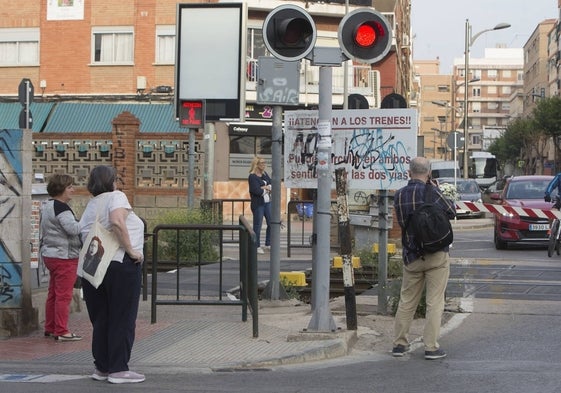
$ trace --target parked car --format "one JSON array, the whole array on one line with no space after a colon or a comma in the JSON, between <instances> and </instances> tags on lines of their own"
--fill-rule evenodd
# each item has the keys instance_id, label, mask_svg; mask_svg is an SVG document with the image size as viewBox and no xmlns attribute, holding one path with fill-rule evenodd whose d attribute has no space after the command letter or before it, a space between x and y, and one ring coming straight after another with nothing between
<instances>
[{"instance_id":1,"label":"parked car","mask_svg":"<svg viewBox=\"0 0 561 393\"><path fill-rule=\"evenodd\" d=\"M470 179L456 178L456 189L459 196L459 200L465 202L475 202L482 203L481 190L478 184L474 179ZM481 217L485 213L479 212L473 212L470 210L465 210L456 208L456 215L458 218L467 217ZM438 178L437 180L440 185L447 184L454 185L454 178Z\"/></svg>"},{"instance_id":2,"label":"parked car","mask_svg":"<svg viewBox=\"0 0 561 393\"><path fill-rule=\"evenodd\" d=\"M482 199L483 203L495 204L499 203L497 201L500 199L501 193L505 186L507 181L511 176L506 176L497 180L491 184L482 192Z\"/></svg>"},{"instance_id":3,"label":"parked car","mask_svg":"<svg viewBox=\"0 0 561 393\"><path fill-rule=\"evenodd\" d=\"M496 214L494 226L494 241L496 249L506 249L509 244L516 243L529 243L534 244L547 245L549 233L549 221L547 218L522 216L511 214L506 214L502 215ZM544 201L544 193L547 186L554 176L537 176L517 176L507 179L506 184L500 196L496 201L501 205L506 206L548 210L552 208L552 203ZM557 189L552 194L552 200L557 193Z\"/></svg>"}]
</instances>

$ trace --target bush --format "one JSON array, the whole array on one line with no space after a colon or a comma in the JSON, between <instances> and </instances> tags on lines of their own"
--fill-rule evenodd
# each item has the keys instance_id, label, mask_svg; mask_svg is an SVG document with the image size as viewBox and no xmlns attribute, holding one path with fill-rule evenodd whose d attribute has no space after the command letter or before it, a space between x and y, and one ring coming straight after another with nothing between
<instances>
[{"instance_id":1,"label":"bush","mask_svg":"<svg viewBox=\"0 0 561 393\"><path fill-rule=\"evenodd\" d=\"M167 229L158 231L158 261L166 263L178 261L181 266L192 266L202 263L210 263L218 261L219 257L218 246L219 248L220 230L184 230ZM211 224L211 217L202 210L196 209L182 210L178 209L165 212L156 219L159 224L175 225L194 224Z\"/></svg>"},{"instance_id":2,"label":"bush","mask_svg":"<svg viewBox=\"0 0 561 393\"><path fill-rule=\"evenodd\" d=\"M389 310L392 316L395 316L398 308L400 297L400 292L402 279L401 277L398 279L393 281L390 286L389 295ZM415 313L414 318L424 318L426 314L426 289L424 289L420 300Z\"/></svg>"},{"instance_id":3,"label":"bush","mask_svg":"<svg viewBox=\"0 0 561 393\"><path fill-rule=\"evenodd\" d=\"M373 272L372 278L376 281L378 280L378 254L373 252L371 248L366 248L355 252L354 255L360 257L361 265L365 267L369 267ZM389 256L387 264L387 275L389 279L397 278L402 276L402 265L401 258L397 256Z\"/></svg>"},{"instance_id":4,"label":"bush","mask_svg":"<svg viewBox=\"0 0 561 393\"><path fill-rule=\"evenodd\" d=\"M400 293L402 278L402 260L401 256L394 255L388 257L387 276L389 281L387 291L388 289L388 301L389 311L392 316L396 314L400 298ZM360 257L362 266L368 266L372 268L375 281L378 281L378 255L368 248L356 252L356 255ZM423 294L416 311L415 318L424 318L426 311L426 298L424 290Z\"/></svg>"}]
</instances>

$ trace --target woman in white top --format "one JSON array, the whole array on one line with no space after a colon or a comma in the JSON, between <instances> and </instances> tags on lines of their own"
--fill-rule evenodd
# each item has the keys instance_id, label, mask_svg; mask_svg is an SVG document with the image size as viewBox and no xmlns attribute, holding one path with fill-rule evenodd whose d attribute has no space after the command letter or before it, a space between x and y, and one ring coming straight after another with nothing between
<instances>
[{"instance_id":1,"label":"woman in white top","mask_svg":"<svg viewBox=\"0 0 561 393\"><path fill-rule=\"evenodd\" d=\"M141 266L143 261L144 225L142 221L134 212L125 194L114 187L118 177L115 168L108 166L98 166L91 171L87 186L88 190L93 196L88 203L80 221L82 239L85 240L97 216L102 225L113 232L120 244L119 248L112 259L102 283L97 289L86 280L82 280L84 297L93 328L92 347L95 369L92 378L96 380L107 380L112 383L132 383L145 381L145 376L129 370L128 364L135 336L135 327L142 281Z\"/></svg>"}]
</instances>

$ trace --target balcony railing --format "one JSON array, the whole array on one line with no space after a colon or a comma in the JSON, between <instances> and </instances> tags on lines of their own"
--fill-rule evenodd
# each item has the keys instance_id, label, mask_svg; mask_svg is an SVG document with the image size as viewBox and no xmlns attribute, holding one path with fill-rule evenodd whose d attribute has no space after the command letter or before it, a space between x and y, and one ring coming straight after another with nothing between
<instances>
[{"instance_id":1,"label":"balcony railing","mask_svg":"<svg viewBox=\"0 0 561 393\"><path fill-rule=\"evenodd\" d=\"M379 71L373 70L367 65L353 65L348 68L348 75L347 77L349 93L354 93L376 98L375 99L376 104L379 105L380 89L380 80ZM309 61L305 60L301 62L300 79L300 93L306 93L317 94L319 90L319 67L315 66L311 66ZM247 91L256 91L256 82L258 71L258 63L257 59L248 59L246 86ZM332 90L334 94L343 94L344 90L344 67L333 67L333 81Z\"/></svg>"}]
</instances>

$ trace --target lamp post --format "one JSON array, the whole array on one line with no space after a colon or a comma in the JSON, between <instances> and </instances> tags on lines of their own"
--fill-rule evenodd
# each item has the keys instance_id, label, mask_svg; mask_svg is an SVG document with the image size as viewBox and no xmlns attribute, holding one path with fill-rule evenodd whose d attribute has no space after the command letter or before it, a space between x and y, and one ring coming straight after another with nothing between
<instances>
[{"instance_id":1,"label":"lamp post","mask_svg":"<svg viewBox=\"0 0 561 393\"><path fill-rule=\"evenodd\" d=\"M469 19L466 19L465 26L465 53L464 51L465 58L464 81L464 148L464 159L463 178L468 179L468 167L469 163L468 158L469 145L468 124L468 87L469 79L468 81L469 67L469 54L470 48L476 39L485 32L509 28L511 25L507 23L498 23L495 27L483 30L472 36L471 33L471 26L469 23Z\"/></svg>"},{"instance_id":2,"label":"lamp post","mask_svg":"<svg viewBox=\"0 0 561 393\"><path fill-rule=\"evenodd\" d=\"M453 106L447 101L432 101L432 103L438 106L445 107L446 109L445 116L447 121L448 114L452 111L456 113L461 113L463 117L463 110L461 107ZM451 127L451 133L454 133L449 135L454 135L453 148L453 157L454 165L457 165L457 148L462 146L458 146L457 139L459 133L453 130L453 127ZM457 178L456 174L457 170L454 167L454 187L457 187ZM479 79L469 80L469 82L479 81ZM464 142L464 150L465 148L465 140Z\"/></svg>"}]
</instances>

